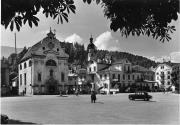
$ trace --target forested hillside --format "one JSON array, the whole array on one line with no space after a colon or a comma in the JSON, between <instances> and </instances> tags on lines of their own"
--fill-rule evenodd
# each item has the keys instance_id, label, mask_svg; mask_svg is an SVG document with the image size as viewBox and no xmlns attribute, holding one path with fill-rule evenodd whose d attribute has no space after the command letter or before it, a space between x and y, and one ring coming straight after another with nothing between
<instances>
[{"instance_id":1,"label":"forested hillside","mask_svg":"<svg viewBox=\"0 0 180 125\"><path fill-rule=\"evenodd\" d=\"M112 51L102 50L97 50L96 55L96 59L101 59L102 61L106 54L107 54L111 55L113 60L122 59L126 58L134 65L139 65L144 67L149 68L152 66L156 66L157 64L156 62L141 56L135 55L125 52ZM64 49L65 47L65 51L68 55L69 53L69 63L74 63L84 65L88 64L87 63L87 51L85 49L84 45L79 45L81 44L76 43L73 45L72 43L62 42L61 41L61 45Z\"/></svg>"}]
</instances>

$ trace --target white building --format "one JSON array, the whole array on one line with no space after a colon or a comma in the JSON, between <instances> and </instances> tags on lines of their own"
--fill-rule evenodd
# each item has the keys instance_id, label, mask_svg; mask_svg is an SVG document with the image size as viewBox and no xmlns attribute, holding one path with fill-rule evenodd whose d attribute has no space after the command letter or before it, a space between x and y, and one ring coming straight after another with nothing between
<instances>
[{"instance_id":1,"label":"white building","mask_svg":"<svg viewBox=\"0 0 180 125\"><path fill-rule=\"evenodd\" d=\"M160 88L167 88L171 86L172 85L171 76L172 69L171 66L170 66L166 64L159 64L155 69L155 80L158 84Z\"/></svg>"},{"instance_id":2,"label":"white building","mask_svg":"<svg viewBox=\"0 0 180 125\"><path fill-rule=\"evenodd\" d=\"M108 94L112 92L114 93L120 91L120 89L126 89L127 87L137 83L141 80L142 76L141 73L132 71L132 64L126 59L119 60L112 63L111 59L110 57L106 55L104 62L96 61L96 60L93 55L95 55L96 49L95 45L93 43L93 38L90 38L90 43L87 48L88 54L88 61L87 70L88 76L87 80L90 80L92 84L92 89L98 90L98 89L102 88L101 91L103 91Z\"/></svg>"},{"instance_id":3,"label":"white building","mask_svg":"<svg viewBox=\"0 0 180 125\"><path fill-rule=\"evenodd\" d=\"M46 37L28 49L27 53L24 56L18 66L19 74L19 94L23 93L28 94L58 94L60 89L63 90L69 85L68 82L68 63L67 61L69 56L65 53L63 48L61 48L60 41L56 38L54 33L50 30Z\"/></svg>"}]
</instances>

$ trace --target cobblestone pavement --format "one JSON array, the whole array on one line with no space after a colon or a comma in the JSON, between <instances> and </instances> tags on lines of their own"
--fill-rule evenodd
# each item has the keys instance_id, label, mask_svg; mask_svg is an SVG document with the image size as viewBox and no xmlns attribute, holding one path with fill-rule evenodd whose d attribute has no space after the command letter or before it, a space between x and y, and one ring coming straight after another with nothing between
<instances>
[{"instance_id":1,"label":"cobblestone pavement","mask_svg":"<svg viewBox=\"0 0 180 125\"><path fill-rule=\"evenodd\" d=\"M97 95L97 103L94 104L90 102L90 95L81 95L77 96L73 95L69 95L61 97L57 95L42 95L19 97L5 97L1 98L1 113L8 115L10 119L10 123L18 123L16 124L25 123L29 123L58 124L62 124L66 123L73 124L73 123L78 124L112 124L116 123L117 124L175 124L179 124L179 103L180 97L178 94L166 93L167 94L159 93L150 93L154 98L150 101L132 101L128 100L128 94L124 94L110 95Z\"/></svg>"}]
</instances>

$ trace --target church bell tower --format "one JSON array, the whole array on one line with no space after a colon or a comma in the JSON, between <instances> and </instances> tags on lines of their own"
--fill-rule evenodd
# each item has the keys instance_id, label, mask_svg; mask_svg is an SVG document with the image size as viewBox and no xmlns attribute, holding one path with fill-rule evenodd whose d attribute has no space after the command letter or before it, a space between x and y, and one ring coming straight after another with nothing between
<instances>
[{"instance_id":1,"label":"church bell tower","mask_svg":"<svg viewBox=\"0 0 180 125\"><path fill-rule=\"evenodd\" d=\"M88 61L92 61L94 59L96 50L96 46L94 45L92 36L91 34L90 42L87 48L88 54Z\"/></svg>"}]
</instances>

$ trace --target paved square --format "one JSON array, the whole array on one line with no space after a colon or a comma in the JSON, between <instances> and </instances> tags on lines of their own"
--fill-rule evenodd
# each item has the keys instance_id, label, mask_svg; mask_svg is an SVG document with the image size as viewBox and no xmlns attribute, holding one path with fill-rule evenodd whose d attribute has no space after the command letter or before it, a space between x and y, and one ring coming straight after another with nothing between
<instances>
[{"instance_id":1,"label":"paved square","mask_svg":"<svg viewBox=\"0 0 180 125\"><path fill-rule=\"evenodd\" d=\"M10 123L30 123L57 124L57 123L61 124L68 123L73 124L71 123L79 124L83 123L84 124L115 124L113 123L122 124L179 124L179 102L180 96L176 94L168 93L164 94L160 93L150 93L154 98L150 101L132 101L128 100L128 94L108 95L97 95L97 104L90 103L90 95L81 95L77 97L73 95L69 95L66 97L61 97L57 95L41 95L25 97L7 97L1 98L1 113L8 115L10 119Z\"/></svg>"}]
</instances>

